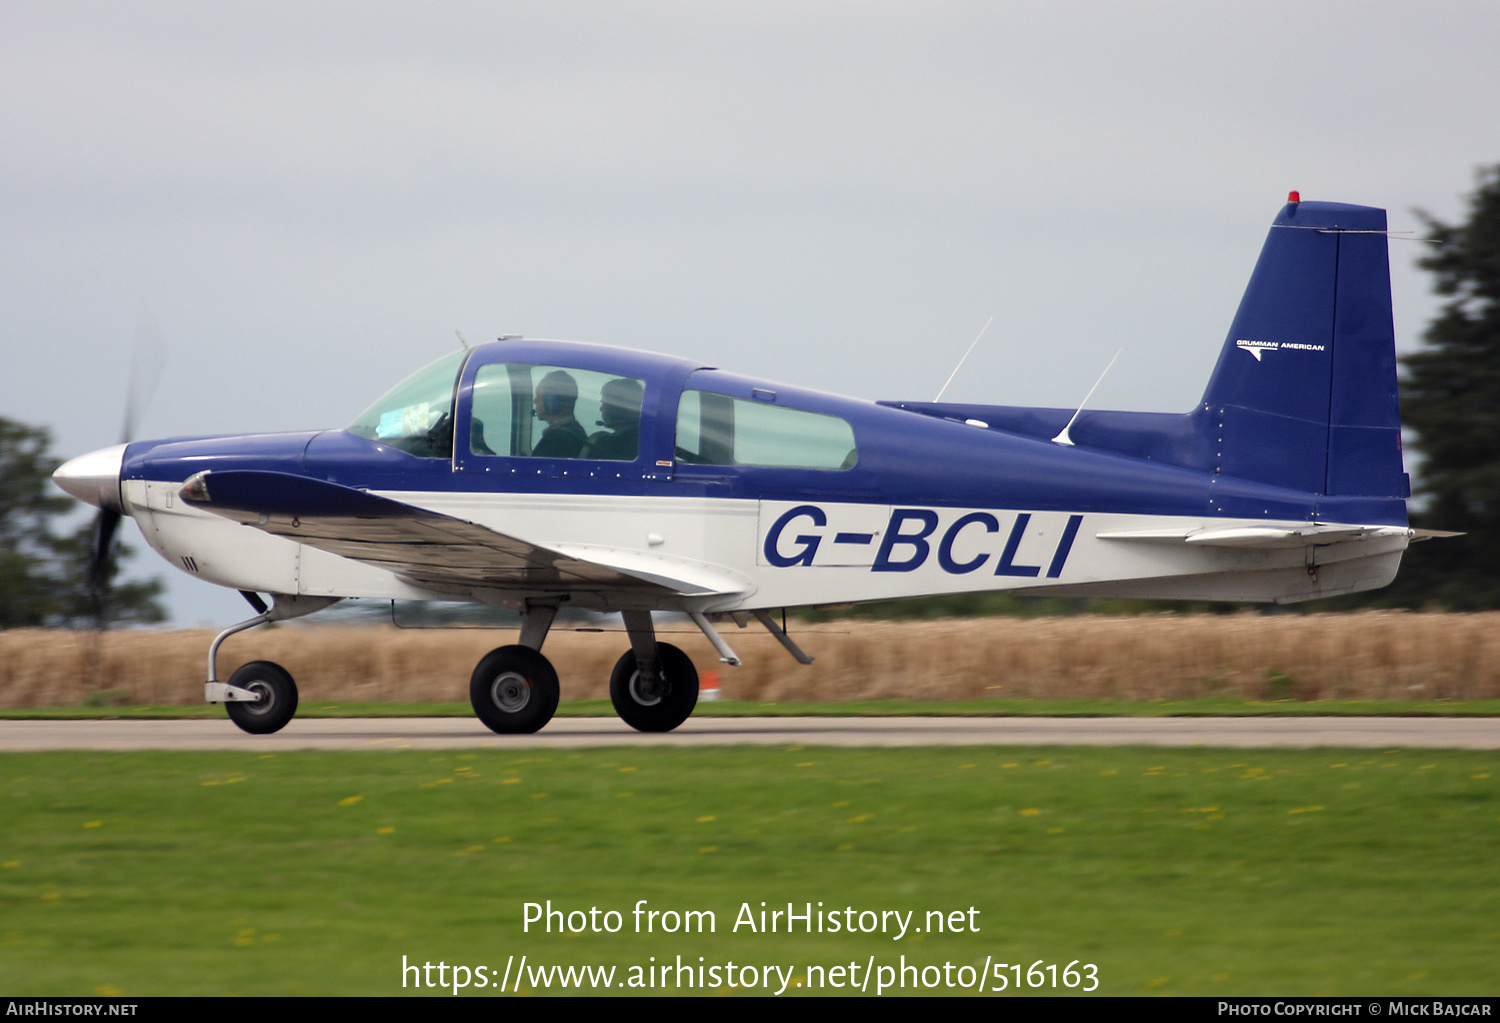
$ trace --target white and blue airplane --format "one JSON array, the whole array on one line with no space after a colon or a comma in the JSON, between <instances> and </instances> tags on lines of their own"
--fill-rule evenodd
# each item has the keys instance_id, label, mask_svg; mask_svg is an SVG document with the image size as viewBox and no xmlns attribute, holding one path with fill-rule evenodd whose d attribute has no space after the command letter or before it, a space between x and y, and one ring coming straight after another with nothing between
<instances>
[{"instance_id":1,"label":"white and blue airplane","mask_svg":"<svg viewBox=\"0 0 1500 1023\"><path fill-rule=\"evenodd\" d=\"M135 519L148 543L177 568L242 593L258 613L221 633L210 646L205 695L249 733L276 732L295 714L298 689L284 668L258 660L219 680L217 650L229 634L318 611L346 597L474 601L522 608L520 642L489 652L471 675L474 712L496 733L533 733L550 721L559 700L558 676L540 649L561 606L620 613L631 644L611 673L611 699L621 718L641 731L670 731L691 715L698 697L697 671L683 651L655 638L653 612L686 613L730 665L740 662L714 625L758 621L802 664L811 661L770 614L776 608L991 590L1028 594L1291 602L1380 587L1392 581L1413 532L1407 522L1384 210L1301 200L1293 193L1273 224L1201 402L1184 415L851 399L738 375L684 359L591 345L510 337L450 354L405 379L344 429L303 433L169 439L117 445L69 461L54 474L62 489L102 509L106 538L121 514Z\"/></svg>"}]
</instances>

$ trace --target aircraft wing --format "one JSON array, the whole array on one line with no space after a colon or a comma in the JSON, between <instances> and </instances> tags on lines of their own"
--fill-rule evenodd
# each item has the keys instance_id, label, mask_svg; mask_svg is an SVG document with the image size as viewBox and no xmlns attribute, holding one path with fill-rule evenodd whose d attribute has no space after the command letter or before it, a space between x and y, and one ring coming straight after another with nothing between
<instances>
[{"instance_id":1,"label":"aircraft wing","mask_svg":"<svg viewBox=\"0 0 1500 1023\"><path fill-rule=\"evenodd\" d=\"M195 506L268 533L385 569L415 585L438 591L468 593L478 589L535 591L582 590L653 595L705 596L739 593L748 588L744 582L713 566L634 551L587 545L544 546L496 531L485 526L363 491L303 476L267 471L234 470L199 473L183 484L182 498Z\"/></svg>"},{"instance_id":2,"label":"aircraft wing","mask_svg":"<svg viewBox=\"0 0 1500 1023\"><path fill-rule=\"evenodd\" d=\"M1167 543L1200 546L1263 549L1284 549L1366 541L1403 536L1413 538L1414 531L1402 526L1357 526L1309 524L1295 527L1251 526L1210 529L1155 530L1100 532L1096 537L1106 540Z\"/></svg>"}]
</instances>

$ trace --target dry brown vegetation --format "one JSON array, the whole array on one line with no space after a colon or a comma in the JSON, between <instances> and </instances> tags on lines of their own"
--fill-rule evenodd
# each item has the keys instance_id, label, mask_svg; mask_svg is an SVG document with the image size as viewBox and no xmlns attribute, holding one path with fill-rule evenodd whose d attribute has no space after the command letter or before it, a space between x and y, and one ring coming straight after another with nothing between
<instances>
[{"instance_id":1,"label":"dry brown vegetation","mask_svg":"<svg viewBox=\"0 0 1500 1023\"><path fill-rule=\"evenodd\" d=\"M844 622L793 630L817 662L809 668L797 664L757 627L723 630L746 664L738 669L718 665L713 649L695 632L664 635L689 653L702 673L716 668L725 698L776 701L889 698L970 699L985 697L1171 699L1218 695L1252 698L1429 700L1500 698L1500 613L1462 615L1368 612L1344 615L997 618L910 622ZM512 631L281 626L256 630L227 640L219 661L224 675L246 660L270 659L286 666L307 700L466 701L468 675L486 650L516 640ZM83 632L19 630L0 633L0 707L74 705L106 691L120 703L163 704L199 702L211 632L124 630L99 637ZM604 697L611 666L628 644L623 634L555 631L545 649L558 670L565 700Z\"/></svg>"}]
</instances>

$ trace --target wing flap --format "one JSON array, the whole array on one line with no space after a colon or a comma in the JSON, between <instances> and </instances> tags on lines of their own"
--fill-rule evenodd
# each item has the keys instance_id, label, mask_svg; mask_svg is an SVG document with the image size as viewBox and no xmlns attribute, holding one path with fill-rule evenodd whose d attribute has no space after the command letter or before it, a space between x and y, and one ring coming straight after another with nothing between
<instances>
[{"instance_id":1,"label":"wing flap","mask_svg":"<svg viewBox=\"0 0 1500 1023\"><path fill-rule=\"evenodd\" d=\"M749 592L754 588L752 581L742 575L727 568L656 553L588 545L557 544L558 551L584 563L619 572L664 586L677 592L690 595Z\"/></svg>"}]
</instances>

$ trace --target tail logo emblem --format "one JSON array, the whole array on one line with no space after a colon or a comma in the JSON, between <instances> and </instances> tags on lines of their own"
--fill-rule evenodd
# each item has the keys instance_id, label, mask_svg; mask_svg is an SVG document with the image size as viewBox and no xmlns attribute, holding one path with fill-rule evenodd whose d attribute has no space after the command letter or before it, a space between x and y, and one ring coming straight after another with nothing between
<instances>
[{"instance_id":1,"label":"tail logo emblem","mask_svg":"<svg viewBox=\"0 0 1500 1023\"><path fill-rule=\"evenodd\" d=\"M1251 354L1258 362L1262 360L1262 356L1265 351L1293 350L1322 352L1326 350L1326 345L1316 344L1238 339L1235 343L1238 348Z\"/></svg>"}]
</instances>

